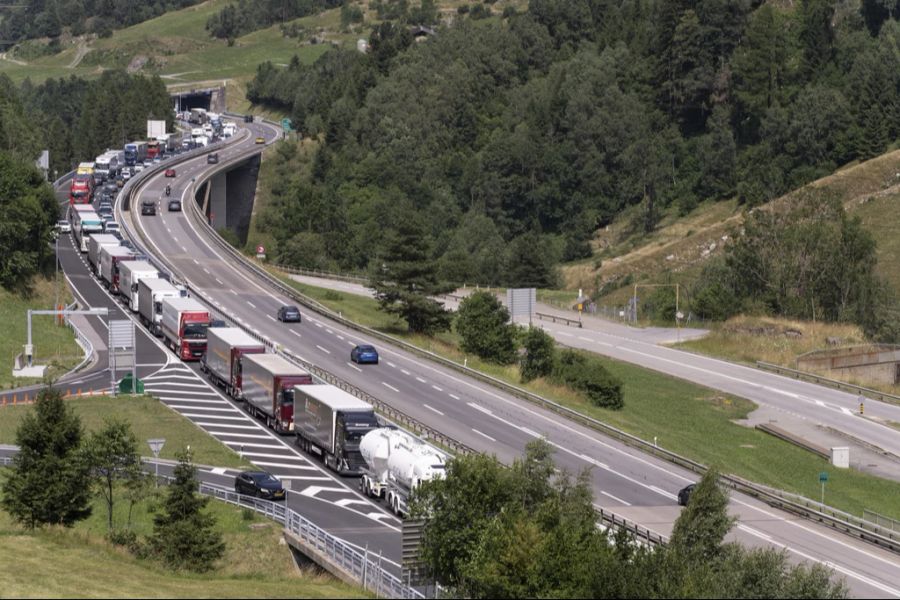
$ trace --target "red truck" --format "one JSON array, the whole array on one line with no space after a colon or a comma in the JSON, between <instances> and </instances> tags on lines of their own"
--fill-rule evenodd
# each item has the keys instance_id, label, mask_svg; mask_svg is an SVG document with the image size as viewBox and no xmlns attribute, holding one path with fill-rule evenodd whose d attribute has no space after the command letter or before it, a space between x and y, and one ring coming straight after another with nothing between
<instances>
[{"instance_id":1,"label":"red truck","mask_svg":"<svg viewBox=\"0 0 900 600\"><path fill-rule=\"evenodd\" d=\"M201 362L201 368L208 376L211 381L220 387L224 388L229 396L239 399L242 391L242 359L245 355L254 354L261 354L265 352L264 344L239 328L231 327L215 327L209 329L207 333L207 350Z\"/></svg>"},{"instance_id":2,"label":"red truck","mask_svg":"<svg viewBox=\"0 0 900 600\"><path fill-rule=\"evenodd\" d=\"M93 184L93 175L76 175L73 179L70 187L69 200L70 204L85 204L91 202L94 185Z\"/></svg>"},{"instance_id":3,"label":"red truck","mask_svg":"<svg viewBox=\"0 0 900 600\"><path fill-rule=\"evenodd\" d=\"M258 418L264 420L267 426L279 433L287 434L293 432L294 394L294 386L314 383L311 374L280 356L273 354L249 354L242 357L242 383L241 398L246 402L249 412Z\"/></svg>"},{"instance_id":4,"label":"red truck","mask_svg":"<svg viewBox=\"0 0 900 600\"><path fill-rule=\"evenodd\" d=\"M161 329L164 342L183 360L199 360L206 353L207 345L207 332L210 321L209 311L201 304L193 298L176 297L162 299L161 322Z\"/></svg>"}]
</instances>

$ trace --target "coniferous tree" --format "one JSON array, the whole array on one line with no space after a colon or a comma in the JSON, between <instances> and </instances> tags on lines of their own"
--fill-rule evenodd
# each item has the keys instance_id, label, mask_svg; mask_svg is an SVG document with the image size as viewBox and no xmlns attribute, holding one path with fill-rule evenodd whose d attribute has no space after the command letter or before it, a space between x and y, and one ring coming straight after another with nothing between
<instances>
[{"instance_id":1,"label":"coniferous tree","mask_svg":"<svg viewBox=\"0 0 900 600\"><path fill-rule=\"evenodd\" d=\"M406 321L411 332L430 334L448 329L450 325L450 313L429 296L450 292L454 288L438 281L436 263L431 259L423 227L412 214L398 223L395 231L389 233L381 256L373 264L370 285L374 290L381 310L401 317Z\"/></svg>"},{"instance_id":2,"label":"coniferous tree","mask_svg":"<svg viewBox=\"0 0 900 600\"><path fill-rule=\"evenodd\" d=\"M2 507L17 521L30 528L51 524L69 526L91 515L89 467L80 450L83 432L80 420L65 403L59 390L48 387L40 391L33 410L23 419L16 433L16 444L20 447L11 471L3 484Z\"/></svg>"},{"instance_id":3,"label":"coniferous tree","mask_svg":"<svg viewBox=\"0 0 900 600\"><path fill-rule=\"evenodd\" d=\"M190 450L178 453L179 462L174 471L175 479L169 486L164 511L154 516L154 531L148 541L151 551L172 569L185 569L198 572L205 572L212 568L215 561L223 555L225 547L221 534L215 527L215 518L203 510L211 499L198 495L196 469L192 463Z\"/></svg>"}]
</instances>

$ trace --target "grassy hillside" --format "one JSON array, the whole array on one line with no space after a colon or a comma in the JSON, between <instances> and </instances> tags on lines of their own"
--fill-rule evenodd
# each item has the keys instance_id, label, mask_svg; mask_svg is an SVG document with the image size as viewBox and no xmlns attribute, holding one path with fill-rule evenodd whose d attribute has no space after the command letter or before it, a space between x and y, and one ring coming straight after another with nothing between
<instances>
[{"instance_id":1,"label":"grassy hillside","mask_svg":"<svg viewBox=\"0 0 900 600\"><path fill-rule=\"evenodd\" d=\"M84 428L88 431L100 428L107 417L119 418L130 423L140 445L138 451L145 455L151 455L146 439L165 437L166 443L160 455L163 459L174 459L177 452L187 445L191 446L195 463L226 467L249 467L250 463L240 458L236 453L202 430L186 418L152 398L144 396L133 397L126 395L119 397L109 397L105 396L74 398L66 400L82 420ZM0 444L14 444L16 430L21 420L33 408L27 405L0 407Z\"/></svg>"},{"instance_id":2,"label":"grassy hillside","mask_svg":"<svg viewBox=\"0 0 900 600\"><path fill-rule=\"evenodd\" d=\"M223 40L212 38L205 29L207 19L234 0L210 0L192 7L167 13L156 18L115 32L110 38L102 39L91 36L63 39L63 51L54 55L35 58L16 57L13 50L6 59L0 59L0 73L5 73L17 82L27 77L36 82L49 78L77 76L94 77L106 69L127 68L160 75L170 84L227 81L232 87L226 95L230 110L245 110L247 106L244 90L260 63L266 61L286 65L296 53L303 62L312 63L333 45L354 47L357 39L368 38L371 25L377 22L377 15L366 0L361 3L365 16L365 22L342 31L340 20L340 9L333 9L320 14L289 21L286 25L299 25L307 32L299 38L283 36L280 24L239 37L231 47ZM470 3L457 0L438 0L436 4L444 18L454 18L458 6ZM523 0L501 0L492 6L497 15L509 4L522 10L527 3ZM314 35L317 43L310 42Z\"/></svg>"},{"instance_id":3,"label":"grassy hillside","mask_svg":"<svg viewBox=\"0 0 900 600\"><path fill-rule=\"evenodd\" d=\"M150 560L139 560L104 540L106 509L97 501L92 518L69 530L57 528L28 532L15 525L5 512L0 512L0 561L15 568L0 569L0 586L3 597L42 598L59 597L100 598L211 598L272 597L339 598L366 597L361 590L341 583L326 575L296 569L287 546L281 544L281 530L276 524L254 515L245 519L240 509L213 500L207 509L215 516L226 543L226 554L213 572L202 575L169 572ZM154 499L136 505L133 516L133 529L141 535L152 531L152 516L160 500Z\"/></svg>"},{"instance_id":4,"label":"grassy hillside","mask_svg":"<svg viewBox=\"0 0 900 600\"><path fill-rule=\"evenodd\" d=\"M57 299L57 293L53 281L38 277L33 282L33 295L26 297L0 289L0 388L7 389L33 383L37 380L12 378L12 367L15 356L23 352L27 337L27 309L52 309ZM77 344L73 333L68 327L57 325L52 316L35 316L33 320L33 329L32 333L35 353L35 364L51 364L48 374L52 376L60 376L78 364L83 359L83 352ZM71 295L64 284L59 286L59 302L65 304L71 303Z\"/></svg>"}]
</instances>

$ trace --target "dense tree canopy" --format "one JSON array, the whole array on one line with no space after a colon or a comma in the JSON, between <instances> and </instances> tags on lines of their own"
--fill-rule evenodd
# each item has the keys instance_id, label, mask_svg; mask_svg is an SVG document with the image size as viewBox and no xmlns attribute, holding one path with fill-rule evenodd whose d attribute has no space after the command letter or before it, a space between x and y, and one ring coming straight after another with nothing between
<instances>
[{"instance_id":1,"label":"dense tree canopy","mask_svg":"<svg viewBox=\"0 0 900 600\"><path fill-rule=\"evenodd\" d=\"M770 200L849 161L879 153L900 135L898 114L900 25L893 2L867 2L856 8L826 0L802 0L792 11L749 0L662 1L534 0L527 12L476 24L463 16L421 44L400 21L381 23L370 35L370 53L334 49L309 66L295 59L285 69L265 62L248 88L252 101L289 110L301 133L321 140L311 169L289 175L284 194L299 190L294 207L304 214L308 207L322 217L306 225L310 234L343 242L312 246L318 264L341 269L364 269L373 254L358 249L383 245L391 231L357 226L359 216L377 214L385 203L405 202L424 222L442 276L456 282L552 286L554 264L591 255L589 241L597 228L630 212L636 229L651 232L669 206L686 213L703 200L739 197L748 207ZM284 218L276 254L302 263L304 251L281 252L299 229Z\"/></svg>"}]
</instances>

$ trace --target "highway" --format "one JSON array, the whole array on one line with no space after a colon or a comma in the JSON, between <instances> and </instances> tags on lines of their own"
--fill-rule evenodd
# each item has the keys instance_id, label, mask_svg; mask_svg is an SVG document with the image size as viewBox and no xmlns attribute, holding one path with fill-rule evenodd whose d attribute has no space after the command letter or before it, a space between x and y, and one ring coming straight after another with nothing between
<instances>
[{"instance_id":1,"label":"highway","mask_svg":"<svg viewBox=\"0 0 900 600\"><path fill-rule=\"evenodd\" d=\"M349 362L349 351L354 344L374 341L321 317L305 312L301 324L282 324L274 318L278 306L291 302L269 289L204 238L191 215L192 179L209 169L203 156L178 165L178 176L173 182L173 195L181 195L185 211L144 217L117 208L119 220L141 228L150 242L149 253L163 260L173 272L211 299L218 312L386 402L422 422L475 449L494 454L506 462L521 454L527 441L543 435L557 450L556 460L560 466L573 474L589 468L596 503L666 536L679 513L675 493L695 476L670 464L648 456L509 395L397 349L376 343L382 355L381 365L360 367ZM794 559L822 562L846 577L854 595L869 597L900 597L900 557L774 509L739 494L733 494L731 509L741 520L732 537L747 545L767 545L786 549ZM246 152L253 137L261 134L271 143L279 133L264 124L253 124L249 136L219 152L222 164L230 157ZM160 171L141 188L142 196L159 199L166 182Z\"/></svg>"}]
</instances>

